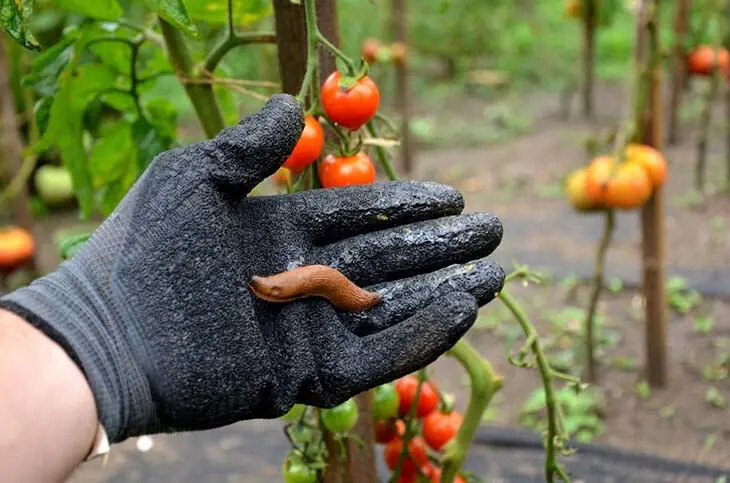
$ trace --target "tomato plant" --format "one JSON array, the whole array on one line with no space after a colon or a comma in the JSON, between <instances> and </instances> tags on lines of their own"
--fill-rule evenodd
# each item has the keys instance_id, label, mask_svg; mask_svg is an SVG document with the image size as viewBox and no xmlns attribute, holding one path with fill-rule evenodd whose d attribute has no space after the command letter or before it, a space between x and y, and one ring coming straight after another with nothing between
<instances>
[{"instance_id":1,"label":"tomato plant","mask_svg":"<svg viewBox=\"0 0 730 483\"><path fill-rule=\"evenodd\" d=\"M459 412L455 411L448 413L437 411L431 413L425 417L423 424L423 436L428 445L435 450L439 450L449 441L455 436L463 420L463 416Z\"/></svg>"},{"instance_id":2,"label":"tomato plant","mask_svg":"<svg viewBox=\"0 0 730 483\"><path fill-rule=\"evenodd\" d=\"M348 87L343 86L343 77L339 71L334 71L325 81L321 89L321 102L327 117L338 124L351 130L357 130L374 117L378 109L380 101L380 96L378 88L374 81L366 75L355 81L354 86Z\"/></svg>"},{"instance_id":3,"label":"tomato plant","mask_svg":"<svg viewBox=\"0 0 730 483\"><path fill-rule=\"evenodd\" d=\"M397 416L400 402L399 396L393 384L389 383L375 388L373 398L373 417L375 421L385 420Z\"/></svg>"},{"instance_id":4,"label":"tomato plant","mask_svg":"<svg viewBox=\"0 0 730 483\"><path fill-rule=\"evenodd\" d=\"M332 408L322 410L321 415L322 421L325 427L330 431L334 433L345 433L352 429L357 422L358 416L358 411L356 403L352 398Z\"/></svg>"},{"instance_id":5,"label":"tomato plant","mask_svg":"<svg viewBox=\"0 0 730 483\"><path fill-rule=\"evenodd\" d=\"M441 483L441 475L442 471L441 468L431 466L426 468L425 474L429 479L431 483ZM454 479L454 483L466 483L466 481L461 475L457 475Z\"/></svg>"},{"instance_id":6,"label":"tomato plant","mask_svg":"<svg viewBox=\"0 0 730 483\"><path fill-rule=\"evenodd\" d=\"M668 168L664 156L657 150L650 146L635 143L631 143L626 148L625 153L627 161L637 163L645 170L649 177L653 188L655 189L663 185L666 180Z\"/></svg>"},{"instance_id":7,"label":"tomato plant","mask_svg":"<svg viewBox=\"0 0 730 483\"><path fill-rule=\"evenodd\" d=\"M301 171L318 159L323 149L325 141L323 129L319 122L311 115L305 116L305 126L300 137L293 151L284 163L284 167L296 172Z\"/></svg>"},{"instance_id":8,"label":"tomato plant","mask_svg":"<svg viewBox=\"0 0 730 483\"><path fill-rule=\"evenodd\" d=\"M586 192L591 201L598 206L602 206L623 209L635 209L645 203L652 193L652 185L648 174L640 164L629 162L617 163L612 156L601 156L594 159L588 167L586 177Z\"/></svg>"},{"instance_id":9,"label":"tomato plant","mask_svg":"<svg viewBox=\"0 0 730 483\"><path fill-rule=\"evenodd\" d=\"M374 421L374 429L375 439L377 443L384 444L389 442L397 436L402 436L405 432L405 423L401 420L390 419L386 420Z\"/></svg>"},{"instance_id":10,"label":"tomato plant","mask_svg":"<svg viewBox=\"0 0 730 483\"><path fill-rule=\"evenodd\" d=\"M415 376L409 375L399 379L396 383L396 389L400 397L399 414L406 415L414 403L414 399L418 388L418 380ZM416 416L420 418L427 416L437 408L439 401L439 395L430 382L424 381L421 387L421 391L417 403Z\"/></svg>"},{"instance_id":11,"label":"tomato plant","mask_svg":"<svg viewBox=\"0 0 730 483\"><path fill-rule=\"evenodd\" d=\"M351 186L350 185L368 184L374 182L376 178L375 168L371 160L367 154L361 152L351 156L336 156L330 155L326 156L319 167L319 178L323 188Z\"/></svg>"}]
</instances>

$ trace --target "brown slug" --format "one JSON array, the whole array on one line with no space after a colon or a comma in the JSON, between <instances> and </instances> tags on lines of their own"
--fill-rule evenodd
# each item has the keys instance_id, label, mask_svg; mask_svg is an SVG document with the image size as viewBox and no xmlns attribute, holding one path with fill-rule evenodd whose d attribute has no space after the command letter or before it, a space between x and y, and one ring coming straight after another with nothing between
<instances>
[{"instance_id":1,"label":"brown slug","mask_svg":"<svg viewBox=\"0 0 730 483\"><path fill-rule=\"evenodd\" d=\"M321 265L308 265L266 277L253 276L249 283L249 288L258 298L271 302L286 302L302 298L314 296L323 297L339 310L350 312L358 312L367 310L378 304L381 300L380 294L362 289L356 285L340 272L332 267Z\"/></svg>"}]
</instances>

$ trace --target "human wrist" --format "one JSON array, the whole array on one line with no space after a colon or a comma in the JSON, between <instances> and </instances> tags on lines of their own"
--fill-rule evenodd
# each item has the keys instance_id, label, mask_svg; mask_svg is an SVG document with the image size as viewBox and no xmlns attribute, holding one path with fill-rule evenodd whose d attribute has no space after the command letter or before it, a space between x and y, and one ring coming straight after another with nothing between
<instances>
[{"instance_id":1,"label":"human wrist","mask_svg":"<svg viewBox=\"0 0 730 483\"><path fill-rule=\"evenodd\" d=\"M125 333L108 294L101 290L101 278L79 261L84 259L80 257L61 265L56 271L37 280L29 286L15 291L0 299L0 309L6 309L18 315L62 348L83 374L93 394L99 418L112 442L122 441L130 436L143 433L148 421L153 419L151 399L146 379L127 342Z\"/></svg>"},{"instance_id":2,"label":"human wrist","mask_svg":"<svg viewBox=\"0 0 730 483\"><path fill-rule=\"evenodd\" d=\"M54 475L70 473L77 464L85 459L92 447L98 424L97 412L93 394L86 378L64 349L21 317L9 311L0 310L0 387L7 388L0 403L0 407L7 418L0 433L0 451L3 463L3 473L9 475L9 481L51 481ZM44 460L44 468L33 469L43 474L30 477L28 465L41 454Z\"/></svg>"}]
</instances>

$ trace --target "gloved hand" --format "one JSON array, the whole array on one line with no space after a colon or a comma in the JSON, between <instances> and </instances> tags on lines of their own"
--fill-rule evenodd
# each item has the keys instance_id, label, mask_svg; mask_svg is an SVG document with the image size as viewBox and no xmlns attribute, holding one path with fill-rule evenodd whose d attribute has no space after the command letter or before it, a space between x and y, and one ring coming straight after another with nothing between
<instances>
[{"instance_id":1,"label":"gloved hand","mask_svg":"<svg viewBox=\"0 0 730 483\"><path fill-rule=\"evenodd\" d=\"M274 172L291 152L303 127L302 110L292 96L276 95L260 112L221 132L215 139L158 155L117 208L75 256L52 273L3 298L1 305L21 315L63 346L84 371L94 395L101 421L111 441L154 432L213 428L247 418L276 417L286 412L295 402L324 407L335 405L362 391L423 367L448 349L472 326L479 305L489 302L502 287L504 273L497 265L479 258L491 254L503 235L499 220L488 214L459 215L464 201L454 189L432 183L390 183L267 197L245 197L256 184ZM313 298L282 304L259 301L246 286L253 275L268 275L308 264L324 264L337 268L354 282L381 292L384 301L366 313L339 313L324 299Z\"/></svg>"}]
</instances>

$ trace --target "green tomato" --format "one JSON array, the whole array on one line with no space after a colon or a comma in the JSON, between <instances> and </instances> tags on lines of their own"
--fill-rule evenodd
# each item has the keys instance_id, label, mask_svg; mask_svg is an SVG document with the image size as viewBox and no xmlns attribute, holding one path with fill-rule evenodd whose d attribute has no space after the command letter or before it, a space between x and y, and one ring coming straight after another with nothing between
<instances>
[{"instance_id":1,"label":"green tomato","mask_svg":"<svg viewBox=\"0 0 730 483\"><path fill-rule=\"evenodd\" d=\"M374 392L373 407L373 419L376 421L380 421L392 418L397 416L400 401L400 397L393 384L387 383L375 388Z\"/></svg>"},{"instance_id":2,"label":"green tomato","mask_svg":"<svg viewBox=\"0 0 730 483\"><path fill-rule=\"evenodd\" d=\"M40 198L48 205L53 206L62 205L69 202L73 199L73 191L71 175L64 167L59 167L51 165L43 165L35 172L34 182L36 190Z\"/></svg>"},{"instance_id":3,"label":"green tomato","mask_svg":"<svg viewBox=\"0 0 730 483\"><path fill-rule=\"evenodd\" d=\"M300 404L295 404L287 413L279 418L285 421L290 422L297 421L305 410L307 406Z\"/></svg>"},{"instance_id":4,"label":"green tomato","mask_svg":"<svg viewBox=\"0 0 730 483\"><path fill-rule=\"evenodd\" d=\"M330 409L323 409L321 412L321 418L327 430L334 433L346 433L355 426L358 418L358 410L356 404L352 398L343 403Z\"/></svg>"},{"instance_id":5,"label":"green tomato","mask_svg":"<svg viewBox=\"0 0 730 483\"><path fill-rule=\"evenodd\" d=\"M317 480L317 472L300 461L292 460L291 458L287 458L284 462L282 468L282 474L285 483L315 483Z\"/></svg>"}]
</instances>

